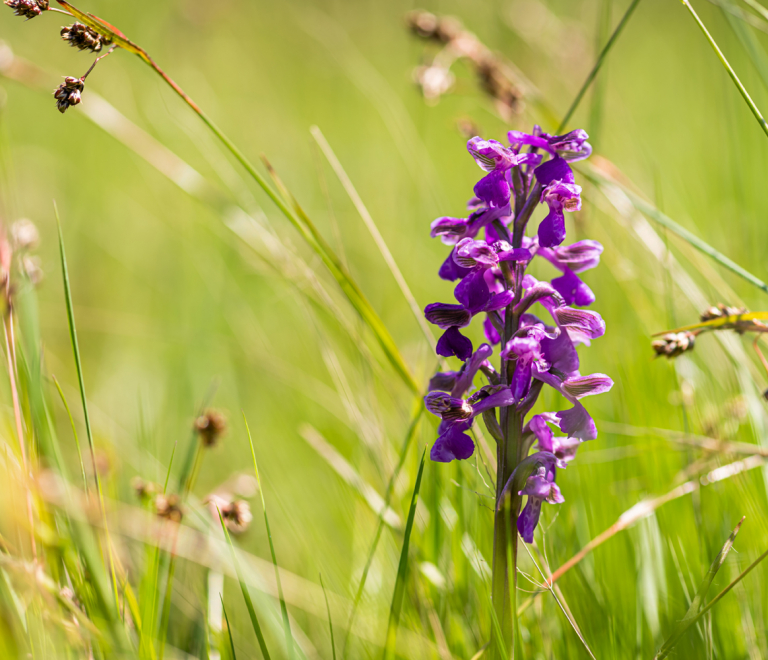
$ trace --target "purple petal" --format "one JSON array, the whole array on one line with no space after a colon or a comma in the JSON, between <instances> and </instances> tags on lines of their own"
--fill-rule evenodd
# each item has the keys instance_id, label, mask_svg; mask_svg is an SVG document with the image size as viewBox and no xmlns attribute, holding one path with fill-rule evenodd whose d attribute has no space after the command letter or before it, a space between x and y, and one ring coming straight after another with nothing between
<instances>
[{"instance_id":1,"label":"purple petal","mask_svg":"<svg viewBox=\"0 0 768 660\"><path fill-rule=\"evenodd\" d=\"M597 438L597 430L593 420L582 404L577 401L572 409L556 413L561 431L569 437L576 438L586 441Z\"/></svg>"},{"instance_id":2,"label":"purple petal","mask_svg":"<svg viewBox=\"0 0 768 660\"><path fill-rule=\"evenodd\" d=\"M553 136L548 139L551 148L557 151L559 155L569 162L575 162L585 159L591 155L592 151L591 145L586 141L589 136L583 129L578 129L561 136Z\"/></svg>"},{"instance_id":3,"label":"purple petal","mask_svg":"<svg viewBox=\"0 0 768 660\"><path fill-rule=\"evenodd\" d=\"M527 429L535 435L537 439L539 447L546 451L552 452L552 445L554 434L547 422L558 423L553 413L544 413L535 415L531 418L527 425Z\"/></svg>"},{"instance_id":4,"label":"purple petal","mask_svg":"<svg viewBox=\"0 0 768 660\"><path fill-rule=\"evenodd\" d=\"M568 328L572 328L583 333L592 339L602 336L605 332L605 324L599 313L589 310L576 309L569 307L560 307L549 310L558 325Z\"/></svg>"},{"instance_id":5,"label":"purple petal","mask_svg":"<svg viewBox=\"0 0 768 660\"><path fill-rule=\"evenodd\" d=\"M482 178L474 187L475 194L492 208L500 208L505 206L510 202L511 196L510 186L503 171L494 171Z\"/></svg>"},{"instance_id":6,"label":"purple petal","mask_svg":"<svg viewBox=\"0 0 768 660\"><path fill-rule=\"evenodd\" d=\"M447 372L438 372L429 380L429 392L438 391L451 392L456 385L460 372L456 371L451 371Z\"/></svg>"},{"instance_id":7,"label":"purple petal","mask_svg":"<svg viewBox=\"0 0 768 660\"><path fill-rule=\"evenodd\" d=\"M597 373L592 375L573 377L567 378L562 384L563 391L574 398L579 399L586 396L599 394L607 392L612 388L613 382L611 378L604 374Z\"/></svg>"},{"instance_id":8,"label":"purple petal","mask_svg":"<svg viewBox=\"0 0 768 660\"><path fill-rule=\"evenodd\" d=\"M427 306L424 313L427 320L441 328L446 329L452 327L464 327L468 325L471 320L471 313L461 305L448 304L442 303L434 303Z\"/></svg>"},{"instance_id":9,"label":"purple petal","mask_svg":"<svg viewBox=\"0 0 768 660\"><path fill-rule=\"evenodd\" d=\"M472 354L473 348L471 340L465 337L460 333L458 328L454 326L447 329L437 342L436 353L441 356L446 357L456 356L461 360L467 360Z\"/></svg>"},{"instance_id":10,"label":"purple petal","mask_svg":"<svg viewBox=\"0 0 768 660\"><path fill-rule=\"evenodd\" d=\"M516 130L508 131L508 139L513 150L520 150L524 145L528 145L545 150L549 153L554 155L554 150L545 138L524 133Z\"/></svg>"},{"instance_id":11,"label":"purple petal","mask_svg":"<svg viewBox=\"0 0 768 660\"><path fill-rule=\"evenodd\" d=\"M521 536L526 543L533 543L534 531L539 522L541 507L541 499L533 497L529 497L525 507L519 515L517 521L517 527Z\"/></svg>"},{"instance_id":12,"label":"purple petal","mask_svg":"<svg viewBox=\"0 0 768 660\"><path fill-rule=\"evenodd\" d=\"M523 400L530 390L532 374L532 362L524 359L518 359L512 378L512 390L516 401Z\"/></svg>"},{"instance_id":13,"label":"purple petal","mask_svg":"<svg viewBox=\"0 0 768 660\"><path fill-rule=\"evenodd\" d=\"M567 305L575 304L581 306L587 306L591 304L595 301L595 296L589 287L570 269L565 266L563 276L556 278L552 280L552 285L562 296Z\"/></svg>"},{"instance_id":14,"label":"purple petal","mask_svg":"<svg viewBox=\"0 0 768 660\"><path fill-rule=\"evenodd\" d=\"M517 165L517 159L515 154L512 150L505 147L500 143L494 140L490 140L486 141L479 137L472 137L467 144L467 149L481 169L487 172L492 172L495 170L507 170L516 165Z\"/></svg>"},{"instance_id":15,"label":"purple petal","mask_svg":"<svg viewBox=\"0 0 768 660\"><path fill-rule=\"evenodd\" d=\"M446 463L456 459L463 460L470 458L474 451L474 443L471 437L463 432L465 428L469 428L462 425L451 425L441 433L430 450L430 456L433 461Z\"/></svg>"},{"instance_id":16,"label":"purple petal","mask_svg":"<svg viewBox=\"0 0 768 660\"><path fill-rule=\"evenodd\" d=\"M560 181L571 184L575 183L575 179L572 170L566 161L562 158L557 156L537 167L534 171L537 181L543 186L547 186L554 181Z\"/></svg>"},{"instance_id":17,"label":"purple petal","mask_svg":"<svg viewBox=\"0 0 768 660\"><path fill-rule=\"evenodd\" d=\"M525 292L519 303L515 307L515 312L519 314L523 313L536 302L540 302L549 310L565 305L558 291L547 282L539 281L531 276L526 275L523 282Z\"/></svg>"},{"instance_id":18,"label":"purple petal","mask_svg":"<svg viewBox=\"0 0 768 660\"><path fill-rule=\"evenodd\" d=\"M493 345L497 344L501 341L501 337L488 316L486 316L483 323L483 327L484 333L488 341Z\"/></svg>"},{"instance_id":19,"label":"purple petal","mask_svg":"<svg viewBox=\"0 0 768 660\"><path fill-rule=\"evenodd\" d=\"M486 304L483 306L482 311L488 312L495 311L505 308L511 304L514 300L513 293L508 290L501 293L496 293L492 294Z\"/></svg>"},{"instance_id":20,"label":"purple petal","mask_svg":"<svg viewBox=\"0 0 768 660\"><path fill-rule=\"evenodd\" d=\"M473 417L489 409L499 407L505 407L514 404L515 400L510 388L505 387L500 391L479 400L478 402L473 404Z\"/></svg>"},{"instance_id":21,"label":"purple petal","mask_svg":"<svg viewBox=\"0 0 768 660\"><path fill-rule=\"evenodd\" d=\"M580 439L567 437L554 437L552 443L552 452L561 462L560 467L565 467L565 465L574 459L577 451L582 442Z\"/></svg>"},{"instance_id":22,"label":"purple petal","mask_svg":"<svg viewBox=\"0 0 768 660\"><path fill-rule=\"evenodd\" d=\"M456 287L454 291L455 298L472 314L482 311L490 299L491 294L485 281L483 271L473 271L462 280Z\"/></svg>"},{"instance_id":23,"label":"purple petal","mask_svg":"<svg viewBox=\"0 0 768 660\"><path fill-rule=\"evenodd\" d=\"M539 244L543 247L553 247L561 244L564 240L566 235L564 214L561 209L552 205L548 214L541 222L538 229L538 238Z\"/></svg>"},{"instance_id":24,"label":"purple petal","mask_svg":"<svg viewBox=\"0 0 768 660\"><path fill-rule=\"evenodd\" d=\"M441 279L449 281L454 281L465 277L473 270L461 267L454 261L454 251L452 251L439 269L438 274Z\"/></svg>"},{"instance_id":25,"label":"purple petal","mask_svg":"<svg viewBox=\"0 0 768 660\"><path fill-rule=\"evenodd\" d=\"M480 241L469 238L464 238L457 244L453 254L453 257L458 266L465 268L473 268L478 266L487 267L497 266L499 259L496 252L491 245L484 241Z\"/></svg>"},{"instance_id":26,"label":"purple petal","mask_svg":"<svg viewBox=\"0 0 768 660\"><path fill-rule=\"evenodd\" d=\"M571 374L578 371L580 363L578 354L570 337L566 332L562 332L554 339L545 338L541 340L541 351L544 358L552 367L565 374Z\"/></svg>"},{"instance_id":27,"label":"purple petal","mask_svg":"<svg viewBox=\"0 0 768 660\"><path fill-rule=\"evenodd\" d=\"M455 380L451 390L453 396L460 397L466 394L471 387L475 376L482 365L492 355L493 351L491 346L485 343L480 345L465 364L460 372L457 372L458 376Z\"/></svg>"},{"instance_id":28,"label":"purple petal","mask_svg":"<svg viewBox=\"0 0 768 660\"><path fill-rule=\"evenodd\" d=\"M603 251L603 247L599 242L592 240L581 240L569 246L560 246L554 250L554 255L557 260L563 264L567 264L573 271L578 273L595 267L599 264L600 256Z\"/></svg>"},{"instance_id":29,"label":"purple petal","mask_svg":"<svg viewBox=\"0 0 768 660\"><path fill-rule=\"evenodd\" d=\"M523 248L516 248L498 252L498 261L530 261L532 257L530 250Z\"/></svg>"},{"instance_id":30,"label":"purple petal","mask_svg":"<svg viewBox=\"0 0 768 660\"><path fill-rule=\"evenodd\" d=\"M460 218L446 217L440 217L432 222L430 236L434 238L439 236L444 243L449 245L454 244L467 235L469 228L468 220Z\"/></svg>"}]
</instances>

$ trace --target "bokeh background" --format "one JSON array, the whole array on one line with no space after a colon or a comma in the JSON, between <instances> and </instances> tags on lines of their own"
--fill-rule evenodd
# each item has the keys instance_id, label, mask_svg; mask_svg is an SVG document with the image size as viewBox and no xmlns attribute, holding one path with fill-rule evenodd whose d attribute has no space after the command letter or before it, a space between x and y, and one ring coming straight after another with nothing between
<instances>
[{"instance_id":1,"label":"bokeh background","mask_svg":"<svg viewBox=\"0 0 768 660\"><path fill-rule=\"evenodd\" d=\"M412 415L413 400L312 251L182 102L137 57L118 51L98 66L87 82L83 105L59 116L50 93L63 75L82 75L92 58L65 47L57 35L65 17L51 14L26 23L7 10L0 21L4 71L17 56L34 64L23 82L2 79L3 220L32 219L42 235L38 254L45 277L37 290L39 322L47 370L58 378L71 404L78 396L60 274L53 199L60 209L97 448L105 458L109 499L135 506L132 477L162 481L175 443L186 448L195 413L205 402L227 413L230 429L220 446L206 454L194 493L200 499L251 465L241 409L253 433L278 561L287 573L287 603L308 657L331 658L327 621L317 599L318 572L333 596L338 645L378 519L364 493L383 495ZM434 1L418 6L455 17L524 74L542 102L524 99L520 112L504 122L465 64L455 64L456 85L436 103L426 103L412 74L438 50L408 32L403 16L417 5L401 1L83 0L82 8L105 18L146 49L255 163L263 153L348 266L423 383L437 364L381 253L309 130L318 125L362 198L420 306L451 298L451 286L435 275L448 249L429 237L429 222L441 215L461 216L479 172L464 147L470 123L485 138L503 139L508 127L524 130L563 115L628 2L604 0ZM585 275L609 330L582 355L583 371L609 373L617 383L610 393L587 401L601 433L558 478L566 503L546 510L539 546L553 571L636 504L744 457L725 451L709 452L675 441L692 435L766 445L766 380L747 338L703 336L694 351L673 362L652 359L651 333L697 321L703 304L724 303L765 310L766 295L577 175L585 189L584 209L568 220L570 237L599 239L606 247L601 266ZM644 198L760 278L767 278L768 141L684 6L669 0L643 0L568 128L586 127L597 154L611 162ZM597 658L649 658L686 610L708 566L739 519L747 517L733 552L712 587L719 590L768 545L765 468L758 465L674 499L598 548L559 582L566 604ZM484 468L474 460L457 465L427 463L411 553L401 657L471 658L490 636L488 581L482 557L490 558L492 515ZM765 570L759 567L680 643L677 657L768 658ZM433 440L433 426L426 421L410 450L391 505L401 528L386 528L372 567L349 657L377 657L381 651L407 511L422 448ZM768 109L768 22L745 3L698 1L695 6L759 107ZM539 596L521 619L528 658L589 657L550 594ZM197 562L178 565L169 641L197 658L196 632L207 609L204 571ZM238 653L259 657L236 583L226 580L225 598ZM251 500L256 520L237 543L248 553L270 561L258 496ZM266 586L259 602L277 658L283 652L278 607ZM78 464L64 408L52 399L68 462ZM4 377L3 436L13 439L13 418ZM120 539L129 566L139 541ZM352 466L351 486L339 474L340 456ZM541 580L523 552L525 573ZM114 116L97 95L137 128Z\"/></svg>"}]
</instances>

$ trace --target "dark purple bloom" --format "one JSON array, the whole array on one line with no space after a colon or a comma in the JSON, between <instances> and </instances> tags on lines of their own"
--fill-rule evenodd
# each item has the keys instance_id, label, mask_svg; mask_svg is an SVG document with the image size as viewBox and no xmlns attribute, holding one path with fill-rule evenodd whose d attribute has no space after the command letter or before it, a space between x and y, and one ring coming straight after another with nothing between
<instances>
[{"instance_id":1,"label":"dark purple bloom","mask_svg":"<svg viewBox=\"0 0 768 660\"><path fill-rule=\"evenodd\" d=\"M495 170L483 177L474 187L474 191L477 197L487 204L492 208L502 208L509 204L511 197L511 191L509 183L506 176L506 172L499 170Z\"/></svg>"},{"instance_id":2,"label":"dark purple bloom","mask_svg":"<svg viewBox=\"0 0 768 660\"><path fill-rule=\"evenodd\" d=\"M472 137L467 144L467 148L470 154L481 169L489 173L497 170L501 171L505 171L510 169L518 164L517 157L513 151L494 140L490 140L486 141L479 137Z\"/></svg>"},{"instance_id":3,"label":"dark purple bloom","mask_svg":"<svg viewBox=\"0 0 768 660\"><path fill-rule=\"evenodd\" d=\"M473 454L475 445L471 437L466 432L469 428L472 422L467 422L459 424L449 424L442 422L439 428L439 435L432 447L430 453L430 457L432 461L448 463L454 460L464 460L470 458Z\"/></svg>"},{"instance_id":4,"label":"dark purple bloom","mask_svg":"<svg viewBox=\"0 0 768 660\"><path fill-rule=\"evenodd\" d=\"M583 129L578 129L561 136L552 136L541 131L536 126L533 135L523 133L519 131L508 131L508 137L512 151L519 151L523 145L527 145L544 150L553 156L558 155L569 162L573 162L585 159L592 153L592 147L586 141L589 136Z\"/></svg>"},{"instance_id":5,"label":"dark purple bloom","mask_svg":"<svg viewBox=\"0 0 768 660\"><path fill-rule=\"evenodd\" d=\"M473 349L471 340L461 334L456 326L447 329L439 339L436 346L436 353L443 357L450 357L455 356L462 360L467 360L472 355Z\"/></svg>"},{"instance_id":6,"label":"dark purple bloom","mask_svg":"<svg viewBox=\"0 0 768 660\"><path fill-rule=\"evenodd\" d=\"M580 306L586 306L594 302L595 297L591 290L576 274L595 267L598 265L603 248L597 241L585 240L573 244L569 246L560 246L554 249L537 247L532 248L536 254L543 257L563 272L563 276L553 280L552 284L562 296L567 305L576 304Z\"/></svg>"},{"instance_id":7,"label":"dark purple bloom","mask_svg":"<svg viewBox=\"0 0 768 660\"><path fill-rule=\"evenodd\" d=\"M587 306L592 304L595 300L594 292L569 268L564 268L562 276L552 280L552 285L560 294L567 305L575 304L579 306Z\"/></svg>"},{"instance_id":8,"label":"dark purple bloom","mask_svg":"<svg viewBox=\"0 0 768 660\"><path fill-rule=\"evenodd\" d=\"M569 462L575 458L577 450L582 442L580 439L568 437L556 437L548 424L553 424L558 425L558 420L555 413L543 413L533 416L526 426L525 430L534 434L538 440L537 449L554 454L560 462L557 466L564 467Z\"/></svg>"},{"instance_id":9,"label":"dark purple bloom","mask_svg":"<svg viewBox=\"0 0 768 660\"><path fill-rule=\"evenodd\" d=\"M493 351L492 347L487 344L482 344L462 366L459 371L439 372L431 379L429 388L430 392L438 390L448 392L454 397L462 397L471 389L474 378L480 368L487 363L487 359L492 355Z\"/></svg>"},{"instance_id":10,"label":"dark purple bloom","mask_svg":"<svg viewBox=\"0 0 768 660\"><path fill-rule=\"evenodd\" d=\"M541 198L541 202L546 202L549 208L549 213L540 224L538 233L539 245L543 247L553 247L561 244L565 238L564 211L575 211L581 209L580 186L576 186L573 174L567 162L562 158L557 156L537 167L534 173L539 183L543 188Z\"/></svg>"},{"instance_id":11,"label":"dark purple bloom","mask_svg":"<svg viewBox=\"0 0 768 660\"><path fill-rule=\"evenodd\" d=\"M526 495L528 499L526 505L518 517L517 526L519 532L525 542L532 543L534 531L539 521L542 502L555 503L564 503L564 498L555 482L555 466L551 463L540 465L526 481L524 488L518 492L518 495Z\"/></svg>"}]
</instances>

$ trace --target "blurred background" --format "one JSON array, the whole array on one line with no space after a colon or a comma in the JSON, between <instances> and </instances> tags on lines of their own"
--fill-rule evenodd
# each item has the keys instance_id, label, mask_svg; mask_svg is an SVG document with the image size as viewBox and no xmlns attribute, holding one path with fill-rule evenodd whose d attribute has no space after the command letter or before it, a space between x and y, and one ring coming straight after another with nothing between
<instances>
[{"instance_id":1,"label":"blurred background","mask_svg":"<svg viewBox=\"0 0 768 660\"><path fill-rule=\"evenodd\" d=\"M137 57L118 50L89 75L81 105L60 116L51 93L64 75L82 76L93 57L66 47L57 34L66 17L50 13L26 23L7 10L0 21L2 214L7 223L28 217L40 230L39 265L45 275L26 313L38 318L46 371L59 379L84 439L60 273L53 199L61 213L88 397L109 500L136 507L132 477L162 482L175 444L185 451L199 407L210 405L228 416L228 433L204 457L194 491L198 502L240 473L253 474L241 409L250 423L288 605L307 657L331 657L327 622L316 585L321 572L332 599L338 647L377 523L377 512L410 422L414 400L313 252L176 95ZM256 164L263 153L345 263L392 334L419 383L426 383L437 362L371 234L309 129L319 127L379 229L419 306L451 299L452 287L435 275L449 248L429 237L429 222L441 215L462 217L480 172L464 148L469 135L504 140L508 128L554 130L629 3L622 0L371 1L81 0L81 8L103 17L145 48ZM602 264L585 275L609 330L582 357L582 371L608 373L616 384L610 393L586 402L601 432L558 477L566 502L545 510L540 561L555 570L634 505L690 482L698 485L606 541L558 582L573 618L597 658L649 658L684 613L710 563L742 515L747 517L733 552L712 587L719 591L768 545L765 468L760 457L707 481L706 475L746 456L683 442L702 437L766 446L766 379L747 337L704 335L695 350L672 362L653 358L650 334L694 322L706 306L720 302L764 311L767 296L636 212L627 201L576 176L585 189L583 210L569 218L569 241L589 237L605 244ZM586 128L602 166L659 209L760 278L767 278L768 141L682 3L642 0L568 128ZM472 658L489 639L488 565L493 531L488 473L474 460L446 465L427 462L412 547L399 653L404 658ZM425 99L413 70L430 64L441 48L409 32L404 15L417 7L455 18L513 67L523 93L514 111L507 112L486 95L466 61L452 64L452 88L439 98ZM406 518L421 451L435 436L428 420L412 442L364 594L348 658L380 655ZM759 567L679 643L679 657L768 658L766 573ZM746 3L698 1L695 6L758 105L768 109L768 21ZM169 642L198 658L196 631L206 613L204 562L192 547L177 568ZM550 594L544 593L522 615L523 638L531 658L590 657ZM259 657L237 584L226 580L225 599L238 654ZM245 486L256 519L236 543L269 566L269 547L253 483ZM281 658L280 613L270 587L254 579L268 639ZM51 406L71 470L79 465L66 412L52 389ZM140 540L127 533L118 540L130 571L141 572ZM15 437L7 378L3 378L3 436ZM523 552L525 573L541 578Z\"/></svg>"}]
</instances>

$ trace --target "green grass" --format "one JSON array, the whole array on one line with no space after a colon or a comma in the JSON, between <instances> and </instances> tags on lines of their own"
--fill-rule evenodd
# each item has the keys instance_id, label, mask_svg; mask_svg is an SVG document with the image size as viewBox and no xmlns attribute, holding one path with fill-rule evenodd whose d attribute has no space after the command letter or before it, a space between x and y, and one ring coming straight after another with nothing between
<instances>
[{"instance_id":1,"label":"green grass","mask_svg":"<svg viewBox=\"0 0 768 660\"><path fill-rule=\"evenodd\" d=\"M0 187L4 222L28 216L40 229L39 259L47 278L36 288L14 267L15 370L23 435L34 477L34 530L41 571L31 571L30 531L8 372L0 381L4 507L0 515L0 657L105 658L267 657L348 658L382 657L391 627L395 658L473 658L495 633L486 572L492 549L492 459L480 445L472 461L447 465L419 461L436 428L414 412L414 398L438 364L411 309L451 298L451 286L435 277L447 249L428 237L429 223L440 215L461 215L478 175L456 121L470 118L487 138L503 139L507 129L464 65L456 64L457 86L435 106L424 103L410 77L427 48L402 28L409 2L114 2L81 0L77 6L105 18L146 49L225 132L250 164L265 155L280 180L253 166L288 217L149 68L127 53L115 52L89 75L82 105L59 116L50 93L65 75L82 75L92 60L59 42L60 14L24 22L2 7L0 38L43 72L14 83L12 69L0 70ZM521 551L521 587L519 627L524 658L651 658L693 607L698 618L678 639L670 657L768 658L766 552L766 469L760 455L747 456L742 445L766 447L768 381L746 336L710 332L676 363L652 359L651 334L696 323L703 307L719 302L765 312L768 141L756 120L768 107L766 8L751 0L692 3L730 70L726 69L682 2L640 1L603 64L568 125L573 128L599 122L596 158L583 164L584 209L569 221L569 239L595 238L607 246L600 267L585 274L609 331L583 354L583 372L607 372L617 383L611 393L587 402L601 432L557 478L566 502L545 508L531 556ZM538 89L512 127L522 130L565 115L630 1L612 2L610 27L604 0L476 3L452 0L427 7L457 16L494 51L503 53ZM203 500L214 491L241 495L257 510L263 503L252 484L256 452L270 516L231 540L236 562ZM179 539L136 499L129 482L136 475L188 495ZM231 428L219 446L200 455L190 428L196 411L210 405L227 412ZM348 481L300 435L309 424L356 473ZM547 588L543 580L630 511L631 518ZM224 574L223 623L207 620L220 595L207 593L208 572ZM747 519L715 576L706 572L740 517ZM54 198L59 206L67 259L63 291ZM696 597L705 576L715 597ZM408 526L386 524L387 506ZM240 429L238 410L248 411L249 434ZM553 409L559 401L548 393L541 409ZM393 594L403 602L393 624ZM420 475L418 504L409 508ZM732 444L694 442L703 436Z\"/></svg>"}]
</instances>

